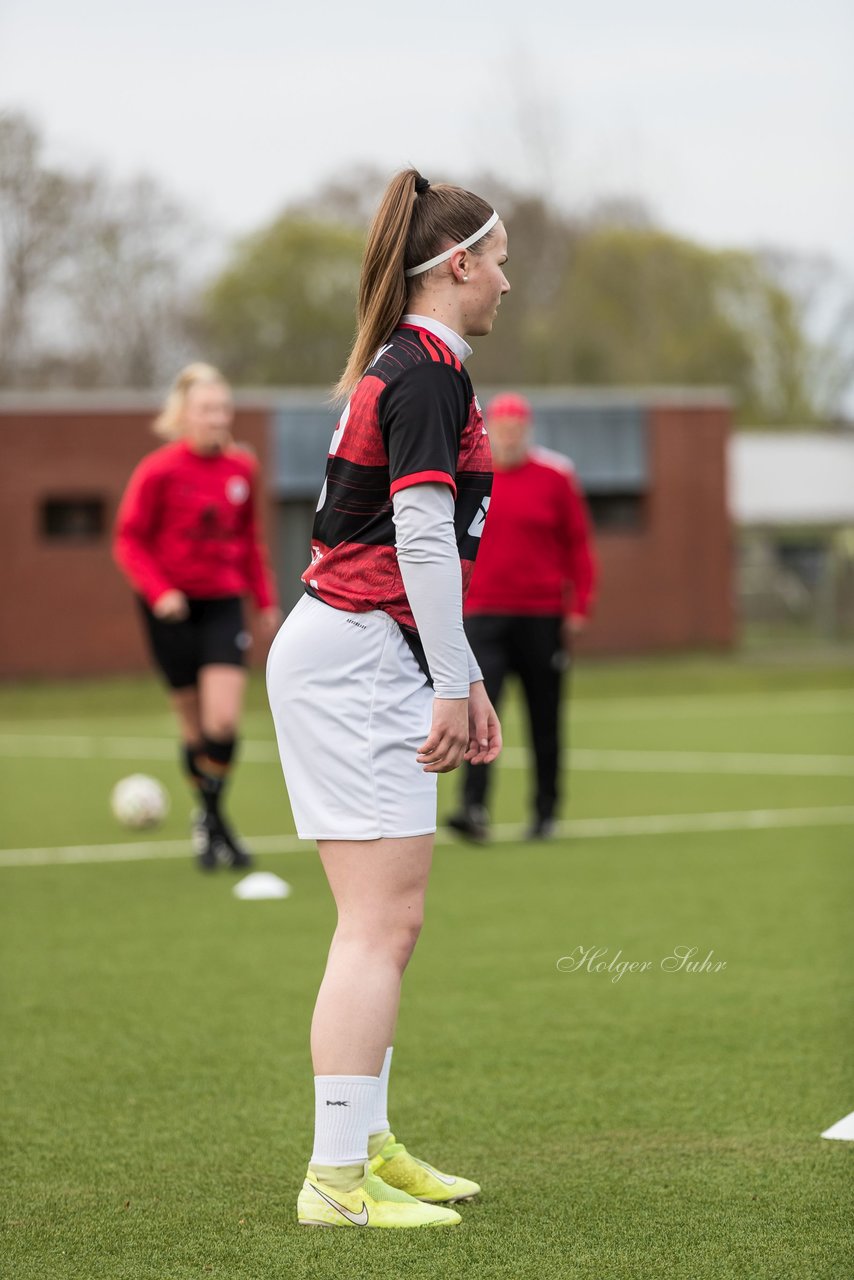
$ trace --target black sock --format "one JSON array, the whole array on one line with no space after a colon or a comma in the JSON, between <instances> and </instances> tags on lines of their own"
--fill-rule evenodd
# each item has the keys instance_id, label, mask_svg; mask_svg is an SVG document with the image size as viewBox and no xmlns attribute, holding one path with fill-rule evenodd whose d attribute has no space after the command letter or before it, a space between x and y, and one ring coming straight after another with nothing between
<instances>
[{"instance_id":1,"label":"black sock","mask_svg":"<svg viewBox=\"0 0 854 1280\"><path fill-rule=\"evenodd\" d=\"M217 740L205 737L203 748L197 754L195 760L199 789L208 815L218 818L220 801L226 785L236 747L236 739Z\"/></svg>"},{"instance_id":2,"label":"black sock","mask_svg":"<svg viewBox=\"0 0 854 1280\"><path fill-rule=\"evenodd\" d=\"M204 748L202 743L189 744L183 743L181 758L184 770L193 786L198 788L201 775L197 762L199 756L204 753Z\"/></svg>"}]
</instances>

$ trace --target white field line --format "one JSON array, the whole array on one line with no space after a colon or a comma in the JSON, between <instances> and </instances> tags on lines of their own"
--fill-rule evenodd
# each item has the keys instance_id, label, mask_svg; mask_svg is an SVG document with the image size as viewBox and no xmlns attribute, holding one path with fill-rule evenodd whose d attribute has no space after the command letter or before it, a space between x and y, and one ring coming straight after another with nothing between
<instances>
[{"instance_id":1,"label":"white field line","mask_svg":"<svg viewBox=\"0 0 854 1280\"><path fill-rule=\"evenodd\" d=\"M659 719L698 716L718 717L754 711L762 715L800 713L831 713L846 714L854 710L854 688L756 692L719 694L663 695L659 697L595 698L573 697L568 705L571 719L597 722L635 718ZM60 718L7 717L0 721L5 730L63 733L78 720L89 718L83 715ZM166 727L172 723L169 712L131 712L134 721ZM127 724L128 713L108 712L97 716L98 721ZM264 713L254 709L249 715L256 716Z\"/></svg>"},{"instance_id":2,"label":"white field line","mask_svg":"<svg viewBox=\"0 0 854 1280\"><path fill-rule=\"evenodd\" d=\"M570 751L570 766L579 771L603 772L700 773L854 777L854 755L835 755L745 752L629 750L576 748ZM141 761L172 760L178 754L175 740L171 738L137 737L99 737L91 735L30 735L0 734L0 756L66 759L124 759ZM279 759L276 745L258 740L246 740L240 746L240 761L256 764L277 764ZM525 747L505 747L500 762L507 768L520 769L528 766L531 756Z\"/></svg>"},{"instance_id":3,"label":"white field line","mask_svg":"<svg viewBox=\"0 0 854 1280\"><path fill-rule=\"evenodd\" d=\"M179 751L177 737L115 737L94 735L54 734L12 734L0 733L0 756L13 757L21 756L64 759L95 759L177 760ZM245 740L240 743L240 760L253 763L278 763L278 753L274 744L261 741Z\"/></svg>"},{"instance_id":4,"label":"white field line","mask_svg":"<svg viewBox=\"0 0 854 1280\"><path fill-rule=\"evenodd\" d=\"M586 839L731 831L740 831L854 825L854 806L825 807L627 816L628 817L576 819L559 823L557 835L571 839ZM141 841L112 844L11 849L0 850L0 869L10 867L140 861L191 857L189 840ZM313 851L315 842L299 840L295 835L247 837L247 841L258 854L275 854ZM499 843L520 842L522 837L517 824L501 824L492 828L493 841ZM457 844L457 838L439 828L436 839L438 844Z\"/></svg>"},{"instance_id":5,"label":"white field line","mask_svg":"<svg viewBox=\"0 0 854 1280\"><path fill-rule=\"evenodd\" d=\"M780 753L659 750L575 749L570 751L570 763L573 768L589 771L661 772L756 774L803 776L813 775L854 777L854 755L819 755ZM508 748L501 756L511 755L511 767L519 767L528 756L521 748ZM517 764L516 755L523 757Z\"/></svg>"},{"instance_id":6,"label":"white field line","mask_svg":"<svg viewBox=\"0 0 854 1280\"><path fill-rule=\"evenodd\" d=\"M650 719L654 722L661 719L692 717L707 717L718 718L752 712L762 716L797 713L850 713L854 708L854 690L829 689L780 692L770 690L766 693L681 695L664 696L653 698L575 699L570 702L570 716L572 720L600 722L633 718Z\"/></svg>"},{"instance_id":7,"label":"white field line","mask_svg":"<svg viewBox=\"0 0 854 1280\"><path fill-rule=\"evenodd\" d=\"M142 840L133 842L71 846L46 847L0 850L0 870L6 867L145 861L193 857L189 838L182 840ZM315 847L293 835L246 838L253 850L259 854L293 853Z\"/></svg>"},{"instance_id":8,"label":"white field line","mask_svg":"<svg viewBox=\"0 0 854 1280\"><path fill-rule=\"evenodd\" d=\"M753 810L723 812L644 815L632 817L577 819L558 824L559 834L571 837L597 837L628 836L790 828L854 824L854 806L836 806Z\"/></svg>"},{"instance_id":9,"label":"white field line","mask_svg":"<svg viewBox=\"0 0 854 1280\"><path fill-rule=\"evenodd\" d=\"M0 755L8 757L35 757L65 759L123 758L133 758L149 760L177 759L178 747L176 738L118 738L58 733L54 734L0 734Z\"/></svg>"}]
</instances>

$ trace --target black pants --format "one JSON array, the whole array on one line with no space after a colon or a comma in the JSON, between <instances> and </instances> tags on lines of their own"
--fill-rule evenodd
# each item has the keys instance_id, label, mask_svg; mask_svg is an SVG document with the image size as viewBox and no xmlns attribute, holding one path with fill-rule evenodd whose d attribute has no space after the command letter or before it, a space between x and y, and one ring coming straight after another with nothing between
<instances>
[{"instance_id":1,"label":"black pants","mask_svg":"<svg viewBox=\"0 0 854 1280\"><path fill-rule=\"evenodd\" d=\"M557 808L560 742L560 704L563 676L568 661L561 645L561 617L501 616L471 616L465 620L465 631L483 673L486 690L496 710L507 674L516 674L521 682L527 707L536 768L536 787L533 799L533 809L539 819L554 817ZM467 806L485 804L492 766L465 764L462 796Z\"/></svg>"}]
</instances>

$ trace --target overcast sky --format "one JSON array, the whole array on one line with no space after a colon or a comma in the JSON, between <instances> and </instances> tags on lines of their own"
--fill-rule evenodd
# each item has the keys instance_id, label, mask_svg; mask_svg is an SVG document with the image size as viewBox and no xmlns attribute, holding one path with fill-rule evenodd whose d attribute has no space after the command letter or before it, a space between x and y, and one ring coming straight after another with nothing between
<instances>
[{"instance_id":1,"label":"overcast sky","mask_svg":"<svg viewBox=\"0 0 854 1280\"><path fill-rule=\"evenodd\" d=\"M645 199L665 225L712 244L771 244L831 252L854 273L854 2L846 0L716 0L715 5L679 0L587 0L495 0L487 6L307 0L299 5L263 0L0 0L0 106L26 109L43 125L54 161L84 165L98 163L117 175L149 170L213 226L227 231L250 230L333 172L363 161L391 170L412 161L433 179L491 169L512 181L552 186L562 202L583 206L599 196L634 194Z\"/></svg>"}]
</instances>

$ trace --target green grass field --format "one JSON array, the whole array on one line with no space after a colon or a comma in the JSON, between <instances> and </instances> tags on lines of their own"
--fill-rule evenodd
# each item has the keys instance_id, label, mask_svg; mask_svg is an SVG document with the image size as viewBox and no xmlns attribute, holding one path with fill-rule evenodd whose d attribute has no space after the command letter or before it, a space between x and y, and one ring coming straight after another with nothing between
<instances>
[{"instance_id":1,"label":"green grass field","mask_svg":"<svg viewBox=\"0 0 854 1280\"><path fill-rule=\"evenodd\" d=\"M286 878L294 890L288 901L238 902L230 873L201 877L184 851L188 805L162 694L151 680L0 689L3 1141L3 1275L18 1280L183 1280L187 1278L493 1280L705 1280L852 1277L852 1146L819 1135L853 1109L851 889L854 846L854 666L764 665L701 659L587 666L576 674L568 720L575 755L564 835L547 846L521 844L527 784L521 715L511 700L504 718L508 748L493 806L498 838L488 849L438 842L425 929L406 978L391 1087L392 1125L415 1154L481 1181L484 1191L452 1232L314 1232L295 1225L294 1203L311 1145L313 1094L306 1033L334 916L316 854L295 842L260 682L253 682L231 812L260 851L259 865ZM134 770L157 775L172 793L172 814L157 832L136 836L117 827L108 810L110 786ZM557 962L596 946L607 960L650 961L645 972L569 972ZM727 964L718 972L666 972L660 965L679 946ZM440 813L453 805L455 779L441 780Z\"/></svg>"}]
</instances>

